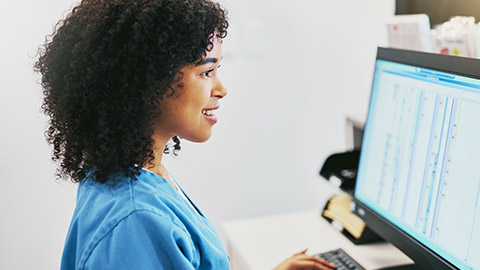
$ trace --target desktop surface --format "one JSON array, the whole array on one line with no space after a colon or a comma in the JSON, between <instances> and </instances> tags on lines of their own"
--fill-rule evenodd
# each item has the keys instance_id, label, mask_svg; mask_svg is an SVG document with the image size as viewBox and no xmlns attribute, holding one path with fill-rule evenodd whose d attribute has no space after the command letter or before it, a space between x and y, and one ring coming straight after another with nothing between
<instances>
[{"instance_id":1,"label":"desktop surface","mask_svg":"<svg viewBox=\"0 0 480 270\"><path fill-rule=\"evenodd\" d=\"M308 247L308 254L313 255L335 249L341 248L347 253L365 269L375 269L412 263L410 259L399 250L389 243L385 242L379 242L361 245L355 245L349 240L336 228L320 215L320 209L264 216L234 220L222 224L222 233L225 237L227 251L231 258L231 270L241 270L272 269L285 259ZM329 187L329 183L321 180L321 186Z\"/></svg>"}]
</instances>

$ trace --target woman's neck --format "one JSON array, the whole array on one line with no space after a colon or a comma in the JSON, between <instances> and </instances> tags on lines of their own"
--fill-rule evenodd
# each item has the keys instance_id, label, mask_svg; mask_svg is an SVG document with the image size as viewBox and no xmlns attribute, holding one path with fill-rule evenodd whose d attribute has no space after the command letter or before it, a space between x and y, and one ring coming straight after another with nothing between
<instances>
[{"instance_id":1,"label":"woman's neck","mask_svg":"<svg viewBox=\"0 0 480 270\"><path fill-rule=\"evenodd\" d=\"M168 181L176 190L177 188L173 181L169 176L168 171L166 168L162 163L163 152L168 141L168 139L165 143L164 141L154 137L155 144L154 151L154 159L150 162L144 165L144 168L160 176Z\"/></svg>"}]
</instances>

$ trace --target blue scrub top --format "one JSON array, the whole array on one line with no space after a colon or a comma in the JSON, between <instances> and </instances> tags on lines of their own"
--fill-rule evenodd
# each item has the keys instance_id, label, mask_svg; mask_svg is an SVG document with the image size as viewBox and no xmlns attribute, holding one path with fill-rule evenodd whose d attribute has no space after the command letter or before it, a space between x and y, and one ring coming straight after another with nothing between
<instances>
[{"instance_id":1,"label":"blue scrub top","mask_svg":"<svg viewBox=\"0 0 480 270\"><path fill-rule=\"evenodd\" d=\"M101 184L87 178L81 182L78 189L77 203L66 240L61 263L61 269L221 269L229 269L228 257L213 225L207 220L199 209L193 204L197 211L188 204L166 179L146 170L142 169L136 181L123 176L115 186L111 183Z\"/></svg>"}]
</instances>

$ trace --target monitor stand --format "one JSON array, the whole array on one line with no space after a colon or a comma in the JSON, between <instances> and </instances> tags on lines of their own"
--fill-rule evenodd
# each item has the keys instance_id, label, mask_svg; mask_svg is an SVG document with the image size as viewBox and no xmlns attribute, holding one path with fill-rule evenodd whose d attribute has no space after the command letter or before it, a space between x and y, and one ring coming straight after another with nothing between
<instances>
[{"instance_id":1,"label":"monitor stand","mask_svg":"<svg viewBox=\"0 0 480 270\"><path fill-rule=\"evenodd\" d=\"M404 265L401 265L389 267L378 269L379 270L422 270L422 268L414 264L408 264Z\"/></svg>"}]
</instances>

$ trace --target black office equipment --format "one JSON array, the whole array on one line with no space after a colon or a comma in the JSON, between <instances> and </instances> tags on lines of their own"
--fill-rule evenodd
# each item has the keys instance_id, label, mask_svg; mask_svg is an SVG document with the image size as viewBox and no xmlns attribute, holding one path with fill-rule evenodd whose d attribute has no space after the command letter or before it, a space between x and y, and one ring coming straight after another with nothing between
<instances>
[{"instance_id":1,"label":"black office equipment","mask_svg":"<svg viewBox=\"0 0 480 270\"><path fill-rule=\"evenodd\" d=\"M480 269L480 168L480 60L459 57L383 48L379 48L376 63L368 115L365 128L354 195L355 211L373 231L396 246L412 259L416 264L394 269Z\"/></svg>"},{"instance_id":2,"label":"black office equipment","mask_svg":"<svg viewBox=\"0 0 480 270\"><path fill-rule=\"evenodd\" d=\"M351 211L352 196L348 194L338 194L329 199L322 212L322 217L326 219L329 222L334 224L340 231L343 235L353 243L357 245L370 243L384 240L373 232L357 214Z\"/></svg>"},{"instance_id":3,"label":"black office equipment","mask_svg":"<svg viewBox=\"0 0 480 270\"><path fill-rule=\"evenodd\" d=\"M330 181L335 181L332 179L332 175L338 183L334 184L347 193L352 194L354 190L357 171L360 153L360 150L354 150L341 153L336 153L329 156L325 161L319 173L321 176Z\"/></svg>"}]
</instances>

